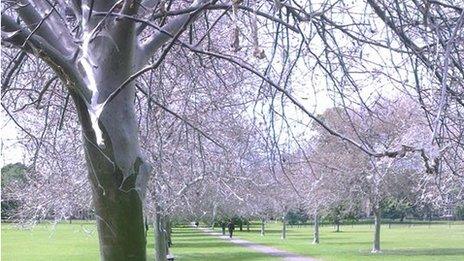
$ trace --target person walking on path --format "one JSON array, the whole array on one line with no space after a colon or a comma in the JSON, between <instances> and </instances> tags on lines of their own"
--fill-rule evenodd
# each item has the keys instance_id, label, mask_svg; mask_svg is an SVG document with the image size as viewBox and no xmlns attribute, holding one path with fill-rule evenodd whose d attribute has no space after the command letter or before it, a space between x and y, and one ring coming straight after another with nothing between
<instances>
[{"instance_id":1,"label":"person walking on path","mask_svg":"<svg viewBox=\"0 0 464 261\"><path fill-rule=\"evenodd\" d=\"M229 238L232 238L233 237L233 233L235 229L235 227L234 223L232 219L230 219L228 224L227 225L229 233Z\"/></svg>"}]
</instances>

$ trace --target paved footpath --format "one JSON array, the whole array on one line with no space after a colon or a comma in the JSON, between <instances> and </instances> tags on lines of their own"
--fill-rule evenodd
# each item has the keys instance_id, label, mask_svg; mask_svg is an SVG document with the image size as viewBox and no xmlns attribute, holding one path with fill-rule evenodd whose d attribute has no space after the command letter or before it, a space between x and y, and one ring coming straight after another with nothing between
<instances>
[{"instance_id":1,"label":"paved footpath","mask_svg":"<svg viewBox=\"0 0 464 261\"><path fill-rule=\"evenodd\" d=\"M313 258L302 256L292 253L281 250L271 247L258 244L245 240L235 238L231 239L227 236L223 236L222 233L214 232L210 229L200 228L200 230L204 233L209 235L218 237L224 240L226 240L234 244L242 246L255 251L275 257L281 257L283 261L319 261Z\"/></svg>"}]
</instances>

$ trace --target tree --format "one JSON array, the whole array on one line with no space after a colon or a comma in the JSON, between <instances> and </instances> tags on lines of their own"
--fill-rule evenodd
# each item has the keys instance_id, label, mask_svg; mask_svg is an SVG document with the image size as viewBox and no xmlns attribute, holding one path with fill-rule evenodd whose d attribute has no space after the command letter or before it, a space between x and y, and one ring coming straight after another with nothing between
<instances>
[{"instance_id":1,"label":"tree","mask_svg":"<svg viewBox=\"0 0 464 261\"><path fill-rule=\"evenodd\" d=\"M3 166L1 170L1 189L2 193L1 210L1 216L2 220L14 216L20 202L19 202L17 198L7 196L9 191L13 190L12 186L24 187L26 180L27 166L21 163L15 163Z\"/></svg>"},{"instance_id":2,"label":"tree","mask_svg":"<svg viewBox=\"0 0 464 261\"><path fill-rule=\"evenodd\" d=\"M143 73L159 68L170 51L187 52L202 64L205 57L224 60L256 76L249 86L259 86L259 94L267 99L271 126L268 130L272 137L267 142L271 171L275 172L280 153L275 117L288 101L332 135L374 158L395 158L407 152L420 154L429 173L442 172L442 160L448 170L456 174L462 169L462 159L448 160L451 155L462 155L462 98L462 62L457 42L460 38L463 17L456 1L427 3L419 1L408 1L401 5L394 1L368 0L362 3L370 6L368 15L352 13L344 1L299 4L295 2L266 1L261 5L251 2L245 4L198 0L190 4L147 0L103 1L83 0L62 1L22 0L2 3L2 41L6 46L21 49L16 54L10 49L4 52L7 62L1 64L7 72L2 79L2 90L9 95L2 108L39 148L45 139L31 134L12 113L37 105L47 123L49 113L54 111L56 126L60 126L70 101L79 121L96 215L103 260L145 260L145 248L143 204L151 167L141 149L135 105L136 89L151 99L151 92L137 86L136 82ZM372 81L358 80L360 73L368 79L396 81L397 77L403 78L395 59L390 59L391 67L386 70L384 65L365 68L364 63L373 64L377 58L369 59L362 47L369 49L368 54L386 50L406 64L414 76L415 86L401 85L409 90L418 90L414 98L428 117L428 126L432 133L431 141L440 153L434 158L422 147L402 147L391 150L371 147L353 137L348 138L316 117L291 91L298 80L293 72L304 63L316 77L313 85L328 79L335 95L345 109L350 110L360 105L369 111L363 87L373 86ZM434 73L434 78L425 78L436 88L421 88L421 69ZM30 81L43 83L31 88L24 88L35 75L40 79ZM44 110L41 104L45 93L58 97L50 97ZM18 71L32 71L28 78L19 79ZM438 25L445 13L450 15L445 27ZM391 38L382 34L384 27L392 31L396 37ZM245 62L246 51L252 53L257 60ZM243 42L243 33L250 33L249 48ZM267 56L262 47L272 50L266 62L258 62ZM53 83L59 78L66 89L62 90ZM222 74L215 64L209 67L214 74ZM231 22L221 19L232 10ZM429 43L430 33L434 34L437 44ZM243 50L241 55L226 54L231 48L234 53ZM262 27L273 33L257 33ZM338 39L351 39L343 44ZM188 85L190 78L180 83ZM231 43L224 39L231 35ZM158 103L166 111L173 111ZM55 113L62 107L63 114ZM447 141L454 145L447 148ZM376 27L378 21L384 26ZM427 43L423 48L418 43ZM229 28L224 32L218 28ZM411 24L418 24L409 30ZM11 84L20 88L10 88Z\"/></svg>"},{"instance_id":3,"label":"tree","mask_svg":"<svg viewBox=\"0 0 464 261\"><path fill-rule=\"evenodd\" d=\"M134 79L142 73L158 66L181 34L198 15L197 13L212 2L196 1L190 6L180 10L181 14L166 22L163 18L160 30L153 32L146 40L144 28L159 28L148 21L137 24L137 15L150 16L147 8L155 10L158 1L81 1L72 1L70 6L63 1L56 2L23 0L4 4L5 10L2 14L2 41L8 45L20 48L20 57L24 60L24 54L36 56L46 63L61 80L74 103L82 130L83 142L91 186L99 233L101 256L102 260L146 260L146 240L144 235L143 206L148 177L151 169L140 149L137 121L134 109L135 87ZM171 41L161 54L156 63L146 66L151 57L168 41ZM3 85L1 89L7 89L8 85ZM165 12L158 6L159 13Z\"/></svg>"}]
</instances>

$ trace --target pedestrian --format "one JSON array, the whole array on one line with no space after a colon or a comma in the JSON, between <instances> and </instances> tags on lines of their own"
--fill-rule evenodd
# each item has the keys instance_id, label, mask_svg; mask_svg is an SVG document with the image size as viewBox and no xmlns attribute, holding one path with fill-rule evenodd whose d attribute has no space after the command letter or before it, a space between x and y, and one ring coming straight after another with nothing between
<instances>
[{"instance_id":1,"label":"pedestrian","mask_svg":"<svg viewBox=\"0 0 464 261\"><path fill-rule=\"evenodd\" d=\"M235 230L235 226L233 221L234 220L230 219L228 225L227 225L229 233L229 237L232 238L234 230Z\"/></svg>"}]
</instances>

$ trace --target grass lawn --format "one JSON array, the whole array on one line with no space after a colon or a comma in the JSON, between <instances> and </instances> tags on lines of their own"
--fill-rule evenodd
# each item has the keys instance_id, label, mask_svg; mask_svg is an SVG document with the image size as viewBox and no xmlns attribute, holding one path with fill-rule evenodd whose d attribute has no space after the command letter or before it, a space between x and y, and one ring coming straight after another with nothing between
<instances>
[{"instance_id":1,"label":"grass lawn","mask_svg":"<svg viewBox=\"0 0 464 261\"><path fill-rule=\"evenodd\" d=\"M372 245L373 229L368 225L342 226L341 232L335 232L332 226L322 227L320 233L320 245L312 245L312 227L299 228L287 226L287 240L281 240L281 223L270 223L266 225L267 229L264 238L259 233L259 225L252 226L252 232L236 232L237 237L258 243L275 247L287 251L315 257L324 260L424 260L464 260L464 223L455 222L450 227L446 224L418 225L409 226L393 224L390 229L387 225L382 226L381 235L381 242L382 254L370 254Z\"/></svg>"},{"instance_id":2,"label":"grass lawn","mask_svg":"<svg viewBox=\"0 0 464 261\"><path fill-rule=\"evenodd\" d=\"M2 238L1 255L1 260L6 261L86 261L99 260L98 239L97 232L94 224L90 223L80 223L66 224L62 223L55 226L44 224L38 225L31 230L20 230L12 224L2 224L1 234ZM176 228L173 232L173 241L174 245L172 251L177 260L193 261L198 260L221 260L229 261L233 260L270 261L278 260L234 245L217 238L201 234L193 229L185 228ZM154 249L152 228L150 229L148 240L148 260L154 260L153 253Z\"/></svg>"},{"instance_id":3,"label":"grass lawn","mask_svg":"<svg viewBox=\"0 0 464 261\"><path fill-rule=\"evenodd\" d=\"M394 225L390 228L386 225L382 227L381 238L381 245L383 254L370 255L372 232L372 228L368 225L342 226L342 232L334 232L332 226L321 227L321 244L312 246L312 227L297 228L288 226L287 240L280 240L280 223L268 223L265 237L259 236L259 225L252 226L252 232L236 231L236 235L244 239L296 253L319 258L323 260L438 260L464 260L464 223L453 223L450 228L447 224L433 224L430 228L426 225L415 225L411 227L404 225ZM63 261L86 261L99 259L98 242L95 225L91 223L76 223L70 224L61 223L54 226L46 224L39 224L31 230L20 230L12 224L2 224L1 235L2 235L1 260L6 261ZM211 236L204 235L193 229L187 228L176 228L173 232L173 240L174 244L172 251L178 260L219 260L223 261L242 260L258 261L263 260L275 261L279 259L266 256L229 243ZM153 234L150 228L148 240L148 254L149 260L153 260Z\"/></svg>"}]
</instances>

